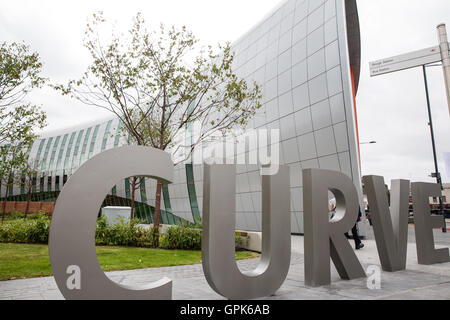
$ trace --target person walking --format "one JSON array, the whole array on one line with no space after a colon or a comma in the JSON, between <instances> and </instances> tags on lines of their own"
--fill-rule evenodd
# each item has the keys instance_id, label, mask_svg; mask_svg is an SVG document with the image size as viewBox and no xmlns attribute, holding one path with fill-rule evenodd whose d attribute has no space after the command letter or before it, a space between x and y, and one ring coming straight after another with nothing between
<instances>
[{"instance_id":1,"label":"person walking","mask_svg":"<svg viewBox=\"0 0 450 320\"><path fill-rule=\"evenodd\" d=\"M357 224L361 221L362 215L361 211L359 208L358 216L357 220L351 231L352 231L353 239L355 242L355 249L358 250L364 248L364 245L359 237L358 233ZM347 239L351 239L347 231L347 233L345 233L345 235L347 238Z\"/></svg>"},{"instance_id":2,"label":"person walking","mask_svg":"<svg viewBox=\"0 0 450 320\"><path fill-rule=\"evenodd\" d=\"M331 220L333 219L336 212L336 200L337 199L333 198L329 201L329 220Z\"/></svg>"},{"instance_id":3,"label":"person walking","mask_svg":"<svg viewBox=\"0 0 450 320\"><path fill-rule=\"evenodd\" d=\"M364 245L359 237L357 227L358 222L360 222L362 217L361 209L359 207L359 210L357 220L351 231L353 236L351 238L348 232L344 234L347 238L348 239L353 239L355 242L355 249L358 250L363 249ZM329 220L333 219L336 212L336 200L337 199L333 198L329 201Z\"/></svg>"}]
</instances>

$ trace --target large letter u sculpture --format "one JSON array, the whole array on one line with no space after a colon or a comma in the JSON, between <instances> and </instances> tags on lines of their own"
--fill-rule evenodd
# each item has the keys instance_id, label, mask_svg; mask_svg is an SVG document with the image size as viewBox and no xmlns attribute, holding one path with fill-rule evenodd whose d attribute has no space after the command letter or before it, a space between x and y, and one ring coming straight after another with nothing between
<instances>
[{"instance_id":1,"label":"large letter u sculpture","mask_svg":"<svg viewBox=\"0 0 450 320\"><path fill-rule=\"evenodd\" d=\"M204 173L203 232L202 245L203 267L206 278L210 286L219 294L229 299L237 300L242 299L253 299L272 295L278 290L286 279L290 264L291 252L291 241L289 167L283 166L275 176L262 176L262 256L256 269L246 272L240 272L235 260L236 188L236 169L234 165L205 165Z\"/></svg>"}]
</instances>

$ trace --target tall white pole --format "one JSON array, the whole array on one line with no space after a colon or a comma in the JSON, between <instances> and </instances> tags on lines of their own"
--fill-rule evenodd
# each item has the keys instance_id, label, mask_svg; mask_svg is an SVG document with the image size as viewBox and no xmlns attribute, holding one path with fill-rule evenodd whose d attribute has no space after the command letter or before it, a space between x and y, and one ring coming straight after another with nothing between
<instances>
[{"instance_id":1,"label":"tall white pole","mask_svg":"<svg viewBox=\"0 0 450 320\"><path fill-rule=\"evenodd\" d=\"M444 77L446 85L447 96L449 112L450 114L450 56L448 39L446 30L446 26L445 24L441 24L437 26L438 34L440 45L442 60L444 73Z\"/></svg>"}]
</instances>

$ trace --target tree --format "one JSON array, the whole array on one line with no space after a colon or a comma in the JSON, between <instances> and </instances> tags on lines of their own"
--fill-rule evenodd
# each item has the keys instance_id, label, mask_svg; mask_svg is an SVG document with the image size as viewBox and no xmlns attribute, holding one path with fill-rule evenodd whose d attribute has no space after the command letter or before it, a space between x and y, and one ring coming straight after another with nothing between
<instances>
[{"instance_id":1,"label":"tree","mask_svg":"<svg viewBox=\"0 0 450 320\"><path fill-rule=\"evenodd\" d=\"M42 129L46 126L46 115L40 108L25 101L26 97L32 89L39 88L46 82L46 79L40 76L42 69L42 64L37 53L31 53L29 47L24 44L14 43L8 44L3 42L0 46L0 156L2 160L0 171L0 179L6 185L5 200L4 198L2 222L5 214L6 201L8 197L9 186L14 183L14 172L22 164L26 161L28 148L31 146L36 136L34 132L35 128Z\"/></svg>"},{"instance_id":2,"label":"tree","mask_svg":"<svg viewBox=\"0 0 450 320\"><path fill-rule=\"evenodd\" d=\"M37 178L39 174L41 182L47 175L47 173L40 170L42 165L41 161L32 158L28 158L27 160L22 162L18 171L17 169L17 175L16 180L20 185L25 190L27 195L26 202L26 206L24 214L24 218L26 219L29 212L32 191L37 185Z\"/></svg>"},{"instance_id":3,"label":"tree","mask_svg":"<svg viewBox=\"0 0 450 320\"><path fill-rule=\"evenodd\" d=\"M135 17L128 38L113 33L110 43L103 46L99 34L99 28L105 21L101 12L93 15L93 19L88 23L85 35L84 45L90 52L93 62L80 80L71 80L66 86L62 85L54 86L64 94L69 94L85 104L105 109L115 114L120 120L132 143L167 151L176 147L176 138L191 124L196 122L201 124L201 131L193 141L186 145L185 160L199 144L218 132L226 132L237 126L245 127L261 106L261 94L259 86L255 83L250 85L234 73L232 67L234 57L229 42L224 46L218 45L217 52L210 46L197 52L198 39L184 27L179 28L173 27L167 29L162 24L158 32L150 32L146 29L144 20L140 14ZM157 181L155 208L155 227L159 227L161 201L162 181ZM158 228L155 228L155 239L157 242Z\"/></svg>"},{"instance_id":4,"label":"tree","mask_svg":"<svg viewBox=\"0 0 450 320\"><path fill-rule=\"evenodd\" d=\"M1 159L0 166L0 186L4 186L5 190L4 197L2 205L2 223L3 225L6 212L6 206L9 195L10 186L11 188L14 183L14 169L18 167L18 163L22 160L17 158L23 155L19 153L12 153L10 154L4 154Z\"/></svg>"},{"instance_id":5,"label":"tree","mask_svg":"<svg viewBox=\"0 0 450 320\"><path fill-rule=\"evenodd\" d=\"M25 102L25 98L30 91L35 88L40 88L47 80L40 76L42 69L42 64L37 53L30 53L30 48L24 44L12 43L13 44L2 43L0 46L0 143L3 152L13 152L18 151L13 148L6 147L20 144L24 149L31 144L36 137L34 133L34 128L43 129L45 126L46 114L38 107Z\"/></svg>"},{"instance_id":6,"label":"tree","mask_svg":"<svg viewBox=\"0 0 450 320\"><path fill-rule=\"evenodd\" d=\"M135 199L135 194L137 190L139 190L144 180L144 178L142 177L132 177L130 182L131 200L131 208L130 219L132 220L134 219Z\"/></svg>"}]
</instances>

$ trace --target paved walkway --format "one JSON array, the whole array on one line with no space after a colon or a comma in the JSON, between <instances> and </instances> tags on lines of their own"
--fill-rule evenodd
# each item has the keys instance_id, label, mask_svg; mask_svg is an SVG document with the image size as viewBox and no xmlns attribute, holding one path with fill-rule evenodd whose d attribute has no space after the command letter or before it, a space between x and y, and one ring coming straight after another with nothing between
<instances>
[{"instance_id":1,"label":"paved walkway","mask_svg":"<svg viewBox=\"0 0 450 320\"><path fill-rule=\"evenodd\" d=\"M307 300L316 299L348 300L359 299L367 300L378 299L429 299L433 300L442 299L450 299L450 263L428 266L421 266L417 264L417 260L413 228L411 226L409 235L407 270L395 273L382 272L381 279L381 289L377 290L367 289L367 279L348 281L341 281L336 270L332 266L332 285L318 288L305 287L304 280L303 247L303 237L292 237L292 258L291 267L286 281L276 294L266 299L287 299L292 300L303 299ZM174 267L114 272L106 273L112 280L123 284L140 285L155 281L165 276L173 280L173 299L180 300L206 300L223 299L210 288L205 279L201 265ZM63 299L52 277L0 282L0 299ZM366 246L363 250L357 251L358 257L366 270L371 265L380 265L373 234L369 231L369 236L364 242ZM446 234L436 230L435 235L437 247L450 247L450 233ZM259 260L238 261L239 268L243 271L253 269Z\"/></svg>"}]
</instances>

